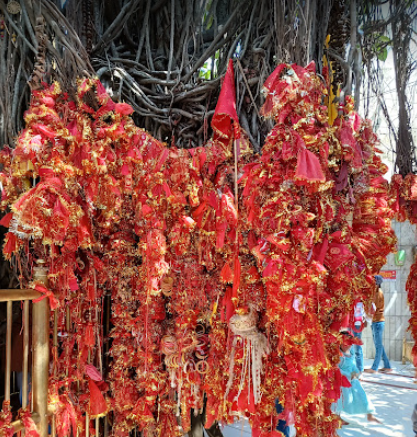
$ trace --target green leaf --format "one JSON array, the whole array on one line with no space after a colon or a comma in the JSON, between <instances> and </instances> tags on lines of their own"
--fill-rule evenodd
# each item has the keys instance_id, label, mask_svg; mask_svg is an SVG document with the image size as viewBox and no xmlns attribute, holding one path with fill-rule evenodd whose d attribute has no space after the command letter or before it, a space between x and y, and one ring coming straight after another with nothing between
<instances>
[{"instance_id":1,"label":"green leaf","mask_svg":"<svg viewBox=\"0 0 417 437\"><path fill-rule=\"evenodd\" d=\"M390 43L391 41L392 40L388 37L384 35L379 35L378 40L380 41L378 42L385 43Z\"/></svg>"},{"instance_id":2,"label":"green leaf","mask_svg":"<svg viewBox=\"0 0 417 437\"><path fill-rule=\"evenodd\" d=\"M377 58L381 61L385 62L386 58L387 60L388 51L386 47L385 47L377 53Z\"/></svg>"},{"instance_id":3,"label":"green leaf","mask_svg":"<svg viewBox=\"0 0 417 437\"><path fill-rule=\"evenodd\" d=\"M210 15L206 21L206 29L209 30L213 24L214 20L214 19L213 15Z\"/></svg>"},{"instance_id":4,"label":"green leaf","mask_svg":"<svg viewBox=\"0 0 417 437\"><path fill-rule=\"evenodd\" d=\"M200 68L199 73L199 77L206 80L210 80L211 76L212 64L211 58L204 63L204 65Z\"/></svg>"}]
</instances>

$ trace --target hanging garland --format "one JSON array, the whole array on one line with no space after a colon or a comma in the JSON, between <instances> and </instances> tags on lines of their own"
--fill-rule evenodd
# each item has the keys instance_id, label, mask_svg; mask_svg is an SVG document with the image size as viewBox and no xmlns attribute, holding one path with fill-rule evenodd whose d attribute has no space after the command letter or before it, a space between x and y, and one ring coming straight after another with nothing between
<instances>
[{"instance_id":1,"label":"hanging garland","mask_svg":"<svg viewBox=\"0 0 417 437\"><path fill-rule=\"evenodd\" d=\"M417 176L409 173L404 179L401 175L397 174L392 176L390 187L391 201L395 220L402 222L408 220L412 225L417 224ZM414 262L411 266L409 275L405 286L408 296L408 302L411 314L409 321L409 330L414 341L414 345L412 349L413 365L417 367L417 257L415 256Z\"/></svg>"},{"instance_id":2,"label":"hanging garland","mask_svg":"<svg viewBox=\"0 0 417 437\"><path fill-rule=\"evenodd\" d=\"M330 408L340 395L342 379L338 366L342 317L352 312L355 299L371 301L374 276L395 244L388 201L388 183L381 177L387 170L376 153L377 140L369 124L354 113L349 99L331 126L322 100L331 85L315 75L315 66L279 65L264 85L266 100L261 113L275 122L260 156L252 153L248 137L240 127L236 111L233 66L230 62L212 123L214 137L203 147L186 150L167 146L133 124L130 105L113 102L99 80L80 80L76 100L72 100L55 84L33 92L31 106L25 115L26 128L21 132L15 149L1 151L2 206L12 208L1 224L9 227L4 248L6 258L45 259L49 273L49 288L41 289L57 312L60 348L52 348L49 401L55 408L58 435L86 434L86 414L89 419L113 413L113 435L125 436L136 427L146 436L179 436L190 430L190 417L206 404L207 428L215 421L231 423L242 414L248 416L254 437L277 436L276 398L284 407L283 417L303 436L335 435L340 422ZM103 304L108 293L112 301L110 369L103 368Z\"/></svg>"}]
</instances>

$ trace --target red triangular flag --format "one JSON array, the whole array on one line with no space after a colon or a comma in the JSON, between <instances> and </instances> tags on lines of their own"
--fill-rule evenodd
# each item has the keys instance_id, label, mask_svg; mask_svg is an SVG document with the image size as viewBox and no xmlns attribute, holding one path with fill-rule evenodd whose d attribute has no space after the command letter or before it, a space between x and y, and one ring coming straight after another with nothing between
<instances>
[{"instance_id":1,"label":"red triangular flag","mask_svg":"<svg viewBox=\"0 0 417 437\"><path fill-rule=\"evenodd\" d=\"M231 126L232 120L239 124L236 108L236 104L235 81L234 76L233 61L230 59L225 77L224 78L221 90L211 124L214 131L222 137L229 137L232 133L232 128Z\"/></svg>"},{"instance_id":2,"label":"red triangular flag","mask_svg":"<svg viewBox=\"0 0 417 437\"><path fill-rule=\"evenodd\" d=\"M1 219L0 224L1 225L7 228L9 227L11 219L13 218L13 213L8 213Z\"/></svg>"},{"instance_id":3,"label":"red triangular flag","mask_svg":"<svg viewBox=\"0 0 417 437\"><path fill-rule=\"evenodd\" d=\"M89 414L91 418L101 417L106 415L108 411L108 406L101 392L94 381L90 379L89 382L90 399L89 406Z\"/></svg>"},{"instance_id":4,"label":"red triangular flag","mask_svg":"<svg viewBox=\"0 0 417 437\"><path fill-rule=\"evenodd\" d=\"M229 283L233 282L233 273L228 262L223 267L220 274L221 281L225 283Z\"/></svg>"}]
</instances>

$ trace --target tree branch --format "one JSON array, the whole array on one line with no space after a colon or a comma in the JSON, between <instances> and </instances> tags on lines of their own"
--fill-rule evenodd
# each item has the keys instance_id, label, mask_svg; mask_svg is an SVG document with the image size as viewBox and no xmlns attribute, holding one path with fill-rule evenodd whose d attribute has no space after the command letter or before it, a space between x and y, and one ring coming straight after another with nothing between
<instances>
[{"instance_id":1,"label":"tree branch","mask_svg":"<svg viewBox=\"0 0 417 437\"><path fill-rule=\"evenodd\" d=\"M117 35L119 33L122 31L125 24L134 12L141 0L132 0L123 7L118 15L109 27L104 33L97 44L92 48L92 53L95 53L107 46Z\"/></svg>"},{"instance_id":2,"label":"tree branch","mask_svg":"<svg viewBox=\"0 0 417 437\"><path fill-rule=\"evenodd\" d=\"M228 31L237 16L238 12L240 12L238 8L236 8L231 15L219 34L215 38L208 48L204 52L200 58L193 66L189 73L186 74L182 79L183 82L187 83L190 79L193 74L197 71L212 54L217 48L219 44L219 41L223 43L222 39ZM230 36L226 37L230 39Z\"/></svg>"}]
</instances>

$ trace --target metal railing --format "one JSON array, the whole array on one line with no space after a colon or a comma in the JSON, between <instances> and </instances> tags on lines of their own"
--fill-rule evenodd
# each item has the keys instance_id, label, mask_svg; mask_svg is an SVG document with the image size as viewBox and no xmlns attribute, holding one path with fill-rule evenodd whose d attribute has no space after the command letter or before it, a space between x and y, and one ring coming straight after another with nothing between
<instances>
[{"instance_id":1,"label":"metal railing","mask_svg":"<svg viewBox=\"0 0 417 437\"><path fill-rule=\"evenodd\" d=\"M29 314L31 300L32 302L32 354L33 358L32 369L32 398L31 415L33 420L36 424L41 437L48 437L48 381L50 354L49 350L50 322L50 315L49 302L47 298L33 301L42 296L40 292L32 289L1 289L0 294L0 302L7 302L6 358L5 369L5 401L10 402L10 389L12 342L12 309L14 301L23 301L23 352L22 371L23 375L22 382L22 408L28 407L29 357L29 325L30 321ZM34 279L47 285L47 273L45 267L34 267ZM16 420L12 423L15 432L23 430L24 426L21 420Z\"/></svg>"}]
</instances>

